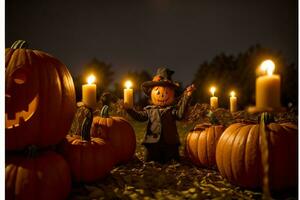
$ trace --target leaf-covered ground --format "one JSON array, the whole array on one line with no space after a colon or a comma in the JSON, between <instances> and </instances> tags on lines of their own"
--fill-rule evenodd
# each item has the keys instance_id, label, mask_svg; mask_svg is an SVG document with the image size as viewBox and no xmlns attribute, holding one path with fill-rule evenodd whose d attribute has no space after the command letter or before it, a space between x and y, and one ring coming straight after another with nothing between
<instances>
[{"instance_id":1,"label":"leaf-covered ground","mask_svg":"<svg viewBox=\"0 0 300 200\"><path fill-rule=\"evenodd\" d=\"M180 149L181 157L180 163L173 161L166 164L161 164L154 162L144 162L143 157L144 150L141 144L146 124L130 121L135 130L137 141L137 147L134 159L125 165L116 166L106 178L97 182L89 184L74 184L70 197L70 199L162 199L261 199L262 195L261 191L253 191L234 186L221 177L216 168L212 170L197 167L190 163L184 156L184 142L187 132L199 121L209 121L205 116L205 112L201 114L193 112L191 107L190 117L184 122L177 123L179 133L182 144ZM241 121L245 120L250 121L256 120L256 116L251 116L247 115L243 112L237 114L233 116L223 110L219 110L216 114L220 120L220 123L229 124L235 121ZM277 199L297 199L297 191L285 191L279 194L272 194ZM278 116L285 119L289 116ZM196 108L197 112L201 109Z\"/></svg>"}]
</instances>

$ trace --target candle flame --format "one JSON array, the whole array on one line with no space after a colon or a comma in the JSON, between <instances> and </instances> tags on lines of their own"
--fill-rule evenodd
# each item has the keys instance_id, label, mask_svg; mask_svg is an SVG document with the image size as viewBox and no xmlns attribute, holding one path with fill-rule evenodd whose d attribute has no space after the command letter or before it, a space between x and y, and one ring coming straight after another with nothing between
<instances>
[{"instance_id":1,"label":"candle flame","mask_svg":"<svg viewBox=\"0 0 300 200\"><path fill-rule=\"evenodd\" d=\"M125 82L125 85L126 89L130 89L132 86L132 82L129 80Z\"/></svg>"},{"instance_id":2,"label":"candle flame","mask_svg":"<svg viewBox=\"0 0 300 200\"><path fill-rule=\"evenodd\" d=\"M231 97L235 97L235 92L233 91L230 92Z\"/></svg>"},{"instance_id":3,"label":"candle flame","mask_svg":"<svg viewBox=\"0 0 300 200\"><path fill-rule=\"evenodd\" d=\"M215 87L211 87L210 90L210 91L212 95L213 97L216 90L216 88Z\"/></svg>"},{"instance_id":4,"label":"candle flame","mask_svg":"<svg viewBox=\"0 0 300 200\"><path fill-rule=\"evenodd\" d=\"M271 76L273 73L275 69L275 65L273 61L271 60L266 60L262 62L260 66L260 68L262 71L266 71L269 76Z\"/></svg>"},{"instance_id":5,"label":"candle flame","mask_svg":"<svg viewBox=\"0 0 300 200\"><path fill-rule=\"evenodd\" d=\"M95 76L94 75L90 75L87 79L88 84L92 84L95 80Z\"/></svg>"}]
</instances>

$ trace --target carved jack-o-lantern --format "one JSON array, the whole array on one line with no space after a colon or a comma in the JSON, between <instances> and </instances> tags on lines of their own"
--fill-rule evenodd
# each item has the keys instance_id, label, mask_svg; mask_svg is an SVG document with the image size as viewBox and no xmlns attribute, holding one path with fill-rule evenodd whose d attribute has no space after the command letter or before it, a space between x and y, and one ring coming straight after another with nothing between
<instances>
[{"instance_id":1,"label":"carved jack-o-lantern","mask_svg":"<svg viewBox=\"0 0 300 200\"><path fill-rule=\"evenodd\" d=\"M65 65L55 58L43 52L24 48L25 41L16 41L12 47L5 50L5 110L6 114L5 127L5 141L7 150L11 150L22 149L29 145L34 145L43 147L57 143L64 138L67 133L76 109L75 94L74 86L71 75Z\"/></svg>"},{"instance_id":2,"label":"carved jack-o-lantern","mask_svg":"<svg viewBox=\"0 0 300 200\"><path fill-rule=\"evenodd\" d=\"M162 106L166 106L170 105L174 102L175 98L175 93L174 88L161 86L156 86L152 88L151 93L151 99L153 104L155 105Z\"/></svg>"}]
</instances>

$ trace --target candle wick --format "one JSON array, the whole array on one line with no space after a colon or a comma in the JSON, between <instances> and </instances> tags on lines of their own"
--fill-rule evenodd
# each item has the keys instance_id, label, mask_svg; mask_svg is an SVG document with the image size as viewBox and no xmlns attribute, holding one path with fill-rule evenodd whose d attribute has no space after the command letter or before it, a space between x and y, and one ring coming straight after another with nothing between
<instances>
[{"instance_id":1,"label":"candle wick","mask_svg":"<svg viewBox=\"0 0 300 200\"><path fill-rule=\"evenodd\" d=\"M268 76L272 76L273 72L272 70L268 70L267 72Z\"/></svg>"}]
</instances>

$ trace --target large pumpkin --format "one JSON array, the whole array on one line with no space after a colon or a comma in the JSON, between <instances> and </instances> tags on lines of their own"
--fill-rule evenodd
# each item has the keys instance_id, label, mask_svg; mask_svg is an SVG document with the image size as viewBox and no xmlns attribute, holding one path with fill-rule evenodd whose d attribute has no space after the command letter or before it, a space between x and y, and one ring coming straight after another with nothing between
<instances>
[{"instance_id":1,"label":"large pumpkin","mask_svg":"<svg viewBox=\"0 0 300 200\"><path fill-rule=\"evenodd\" d=\"M106 176L112 169L116 161L114 151L110 143L107 142L100 138L94 138L92 137L87 139L77 135L67 135L65 140L62 145L62 153L68 162L71 169L71 173L73 178L76 182L92 182L100 179Z\"/></svg>"},{"instance_id":2,"label":"large pumpkin","mask_svg":"<svg viewBox=\"0 0 300 200\"><path fill-rule=\"evenodd\" d=\"M162 86L156 86L152 88L151 93L151 98L152 104L160 106L166 106L171 105L174 103L175 97L175 92L174 88L170 87Z\"/></svg>"},{"instance_id":3,"label":"large pumpkin","mask_svg":"<svg viewBox=\"0 0 300 200\"><path fill-rule=\"evenodd\" d=\"M72 78L66 66L55 58L41 51L26 49L26 42L18 41L10 48L6 49L5 54L5 110L6 114L5 127L5 144L7 150L13 150L22 149L30 145L35 145L41 147L56 144L64 138L69 129L76 109L75 92Z\"/></svg>"},{"instance_id":4,"label":"large pumpkin","mask_svg":"<svg viewBox=\"0 0 300 200\"><path fill-rule=\"evenodd\" d=\"M186 138L186 142L185 147L187 156L188 156L193 163L199 166L206 167L210 168L216 165L216 162L215 155L217 143L220 137L225 129L225 127L221 125L201 124L197 124L194 129L189 132Z\"/></svg>"},{"instance_id":5,"label":"large pumpkin","mask_svg":"<svg viewBox=\"0 0 300 200\"><path fill-rule=\"evenodd\" d=\"M7 155L5 165L5 199L10 200L16 200L20 199L25 200L43 200L66 199L71 189L71 179L69 167L64 159L59 155L53 152L48 151L41 154L35 157L31 158L26 157L22 156L11 156Z\"/></svg>"},{"instance_id":6,"label":"large pumpkin","mask_svg":"<svg viewBox=\"0 0 300 200\"><path fill-rule=\"evenodd\" d=\"M110 141L115 151L116 156L117 160L117 163L125 163L129 161L134 155L136 147L136 139L134 130L128 121L121 117L110 117L108 113L108 108L106 105L102 108L100 116L94 117L91 130L91 137L99 137L105 140Z\"/></svg>"},{"instance_id":7,"label":"large pumpkin","mask_svg":"<svg viewBox=\"0 0 300 200\"><path fill-rule=\"evenodd\" d=\"M261 147L262 137L260 131L260 125L249 125L240 123L236 123L228 127L221 136L217 145L216 154L216 159L218 168L222 176L226 178L233 183L244 187L253 188L257 188L262 186L263 172L261 156ZM270 188L277 190L297 186L297 168L298 170L297 162L298 130L296 125L289 123L284 123L280 124L276 123L271 123L265 127L268 134L269 166L269 176Z\"/></svg>"}]
</instances>

